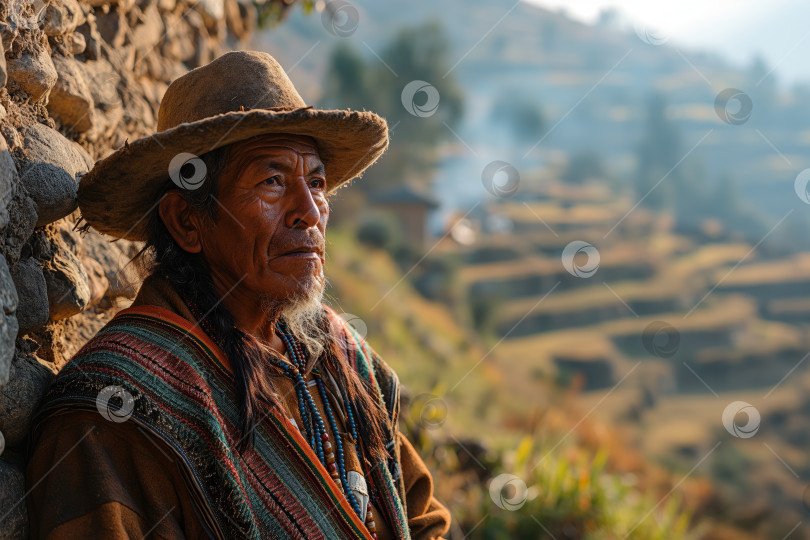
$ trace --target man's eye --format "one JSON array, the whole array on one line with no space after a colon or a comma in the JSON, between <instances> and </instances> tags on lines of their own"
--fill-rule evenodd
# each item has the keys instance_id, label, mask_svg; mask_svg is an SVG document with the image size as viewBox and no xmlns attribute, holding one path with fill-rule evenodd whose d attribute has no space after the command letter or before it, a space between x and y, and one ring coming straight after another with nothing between
<instances>
[{"instance_id":1,"label":"man's eye","mask_svg":"<svg viewBox=\"0 0 810 540\"><path fill-rule=\"evenodd\" d=\"M319 178L315 178L310 181L310 185L312 188L319 189L324 189L326 185L326 183L324 179Z\"/></svg>"},{"instance_id":2,"label":"man's eye","mask_svg":"<svg viewBox=\"0 0 810 540\"><path fill-rule=\"evenodd\" d=\"M268 178L263 181L263 183L265 183L269 185L277 185L279 182L280 178L277 174L273 176Z\"/></svg>"}]
</instances>

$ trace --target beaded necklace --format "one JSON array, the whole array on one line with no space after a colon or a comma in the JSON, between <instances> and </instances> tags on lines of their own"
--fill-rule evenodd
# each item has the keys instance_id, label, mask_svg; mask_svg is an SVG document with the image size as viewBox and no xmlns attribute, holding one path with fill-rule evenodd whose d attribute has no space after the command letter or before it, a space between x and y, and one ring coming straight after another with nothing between
<instances>
[{"instance_id":1,"label":"beaded necklace","mask_svg":"<svg viewBox=\"0 0 810 540\"><path fill-rule=\"evenodd\" d=\"M306 369L306 354L301 344L290 331L285 322L279 320L276 325L277 334L285 344L291 363L284 362L274 358L271 362L294 382L299 410L307 439L320 460L344 495L357 515L362 519L363 513L359 502L349 485L345 463L345 455L343 444L324 384L318 368L312 370L314 380L320 394L329 425L334 435L336 456L326 427L309 391L308 385L301 373ZM353 408L342 389L339 389L346 408L346 415L349 431L362 467L362 456ZM371 489L365 515L365 524L371 534L372 538L376 539L376 524L373 518L371 503Z\"/></svg>"},{"instance_id":2,"label":"beaded necklace","mask_svg":"<svg viewBox=\"0 0 810 540\"><path fill-rule=\"evenodd\" d=\"M269 362L294 382L300 416L304 425L303 433L317 456L348 501L357 515L363 519L360 504L349 486L343 445L320 372L317 368L312 370L335 441L336 457L334 452L328 432L309 391L307 383L301 373L305 371L307 355L303 347L290 330L284 321L279 320L276 324L276 331L285 344L292 364L270 355ZM362 452L355 420L355 412L343 389L338 388L346 408L346 417L350 435L353 440L362 471ZM213 326L194 300L184 298L185 302L203 330L217 342L219 337ZM372 538L376 540L376 525L372 513L371 501L376 500L371 489L367 489L369 498L364 522Z\"/></svg>"}]
</instances>

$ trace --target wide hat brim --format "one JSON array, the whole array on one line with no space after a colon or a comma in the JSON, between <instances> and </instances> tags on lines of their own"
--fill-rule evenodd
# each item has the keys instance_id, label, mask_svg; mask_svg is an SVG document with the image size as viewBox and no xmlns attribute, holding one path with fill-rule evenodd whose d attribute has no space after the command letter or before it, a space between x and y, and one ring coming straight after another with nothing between
<instances>
[{"instance_id":1,"label":"wide hat brim","mask_svg":"<svg viewBox=\"0 0 810 540\"><path fill-rule=\"evenodd\" d=\"M182 152L198 156L217 148L262 134L283 133L312 136L317 142L320 157L325 167L328 193L358 177L384 153L388 146L387 124L384 118L370 111L327 110L303 107L290 111L276 111L264 109L231 112L180 125L127 144L96 164L80 181L78 189L78 202L83 219L97 231L119 238L137 241L147 240L150 214L155 211L165 189L171 161Z\"/></svg>"}]
</instances>

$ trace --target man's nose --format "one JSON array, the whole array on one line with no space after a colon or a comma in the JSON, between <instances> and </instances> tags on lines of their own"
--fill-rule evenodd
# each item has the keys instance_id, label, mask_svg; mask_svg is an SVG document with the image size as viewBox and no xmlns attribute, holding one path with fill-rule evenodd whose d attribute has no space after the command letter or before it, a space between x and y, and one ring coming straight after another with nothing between
<instances>
[{"instance_id":1,"label":"man's nose","mask_svg":"<svg viewBox=\"0 0 810 540\"><path fill-rule=\"evenodd\" d=\"M321 213L310 189L308 183L308 179L305 174L303 160L299 160L294 173L288 186L285 196L289 198L289 207L286 217L286 225L291 228L295 227L302 228L308 228L317 226L321 218Z\"/></svg>"}]
</instances>

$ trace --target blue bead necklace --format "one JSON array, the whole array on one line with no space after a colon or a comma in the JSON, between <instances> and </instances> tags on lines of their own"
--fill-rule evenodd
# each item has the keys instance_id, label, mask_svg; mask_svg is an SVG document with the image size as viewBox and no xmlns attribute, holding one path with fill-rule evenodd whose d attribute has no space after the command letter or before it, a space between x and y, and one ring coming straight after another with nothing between
<instances>
[{"instance_id":1,"label":"blue bead necklace","mask_svg":"<svg viewBox=\"0 0 810 540\"><path fill-rule=\"evenodd\" d=\"M320 372L317 368L311 370L320 394L329 425L334 435L336 453L332 451L331 439L316 405L309 391L307 383L301 373L306 369L306 355L303 348L282 320L276 323L277 333L284 343L292 363L282 361L277 364L294 383L299 410L307 440L332 478L344 494L356 514L362 518L363 514L360 504L352 490L347 488L348 482L343 443ZM362 456L353 408L342 389L339 389L345 406L348 426L362 468ZM376 539L376 525L373 519L370 499L365 514L365 523L372 537Z\"/></svg>"}]
</instances>

